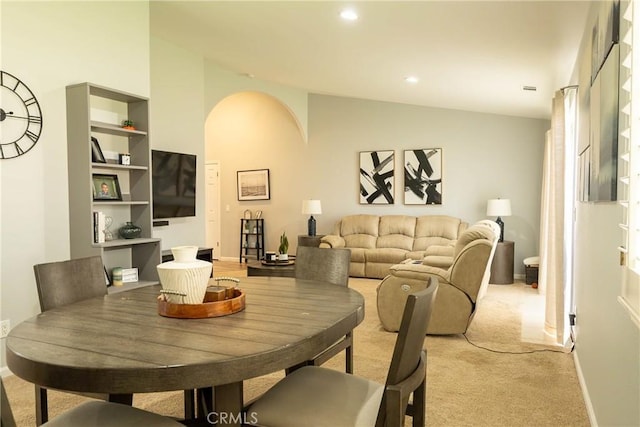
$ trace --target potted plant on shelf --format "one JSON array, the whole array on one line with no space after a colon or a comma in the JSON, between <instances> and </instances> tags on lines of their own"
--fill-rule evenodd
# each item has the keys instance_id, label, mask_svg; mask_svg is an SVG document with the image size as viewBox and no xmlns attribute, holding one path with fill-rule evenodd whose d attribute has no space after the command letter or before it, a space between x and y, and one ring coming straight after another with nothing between
<instances>
[{"instance_id":1,"label":"potted plant on shelf","mask_svg":"<svg viewBox=\"0 0 640 427\"><path fill-rule=\"evenodd\" d=\"M279 253L278 258L279 261L288 261L288 250L289 244L288 239L285 232L284 231L280 237L280 244L278 250Z\"/></svg>"},{"instance_id":2,"label":"potted plant on shelf","mask_svg":"<svg viewBox=\"0 0 640 427\"><path fill-rule=\"evenodd\" d=\"M123 128L126 129L131 130L135 130L134 123L132 120L128 120L128 119L123 121Z\"/></svg>"}]
</instances>

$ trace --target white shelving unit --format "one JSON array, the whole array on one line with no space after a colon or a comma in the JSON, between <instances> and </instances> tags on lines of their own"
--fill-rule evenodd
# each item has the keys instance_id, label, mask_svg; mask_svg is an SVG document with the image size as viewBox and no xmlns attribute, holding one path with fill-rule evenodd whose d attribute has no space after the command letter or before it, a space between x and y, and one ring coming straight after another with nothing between
<instances>
[{"instance_id":1,"label":"white shelving unit","mask_svg":"<svg viewBox=\"0 0 640 427\"><path fill-rule=\"evenodd\" d=\"M114 267L138 268L139 282L127 283L121 287L109 287L109 293L159 283L156 266L161 263L160 239L152 237L151 173L150 168L151 162L149 134L149 107L147 98L87 83L67 86L67 120L71 258L100 255L109 274ZM123 197L123 201L107 201L93 200L93 174L117 174ZM97 138L104 152L106 147L114 151L131 154L131 165L122 165L115 163L97 163L92 161L91 136ZM93 243L93 211L101 211L114 219L110 229L115 239L102 243ZM92 119L92 115L96 115L106 109L111 111L106 114L117 119L119 114L134 122L135 130L124 129L120 125ZM141 237L133 239L121 239L117 230L128 220L142 228Z\"/></svg>"}]
</instances>

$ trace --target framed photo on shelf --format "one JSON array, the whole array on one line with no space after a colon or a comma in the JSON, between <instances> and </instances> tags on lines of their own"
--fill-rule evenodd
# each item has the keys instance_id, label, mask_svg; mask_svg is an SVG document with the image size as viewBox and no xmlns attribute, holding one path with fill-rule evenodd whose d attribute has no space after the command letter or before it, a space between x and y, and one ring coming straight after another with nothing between
<instances>
[{"instance_id":1,"label":"framed photo on shelf","mask_svg":"<svg viewBox=\"0 0 640 427\"><path fill-rule=\"evenodd\" d=\"M122 201L122 196L117 175L113 174L92 174L93 192L93 201Z\"/></svg>"},{"instance_id":2,"label":"framed photo on shelf","mask_svg":"<svg viewBox=\"0 0 640 427\"><path fill-rule=\"evenodd\" d=\"M91 138L92 158L92 162L99 163L107 163L99 144L98 139L92 136Z\"/></svg>"},{"instance_id":3,"label":"framed photo on shelf","mask_svg":"<svg viewBox=\"0 0 640 427\"><path fill-rule=\"evenodd\" d=\"M255 170L237 171L237 191L239 201L260 200L270 200L270 194L269 169L261 169Z\"/></svg>"}]
</instances>

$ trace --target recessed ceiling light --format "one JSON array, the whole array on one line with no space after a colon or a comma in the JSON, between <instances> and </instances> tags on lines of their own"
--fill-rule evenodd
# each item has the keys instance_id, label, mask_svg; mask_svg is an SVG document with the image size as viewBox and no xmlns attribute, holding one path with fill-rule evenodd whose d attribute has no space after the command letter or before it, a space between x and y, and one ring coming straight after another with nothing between
<instances>
[{"instance_id":1,"label":"recessed ceiling light","mask_svg":"<svg viewBox=\"0 0 640 427\"><path fill-rule=\"evenodd\" d=\"M357 13L352 9L345 9L340 13L340 17L345 20L350 21L355 21L359 18L358 17Z\"/></svg>"},{"instance_id":2,"label":"recessed ceiling light","mask_svg":"<svg viewBox=\"0 0 640 427\"><path fill-rule=\"evenodd\" d=\"M420 80L415 76L407 76L406 78L405 76L405 81L408 83L414 84L418 82Z\"/></svg>"}]
</instances>

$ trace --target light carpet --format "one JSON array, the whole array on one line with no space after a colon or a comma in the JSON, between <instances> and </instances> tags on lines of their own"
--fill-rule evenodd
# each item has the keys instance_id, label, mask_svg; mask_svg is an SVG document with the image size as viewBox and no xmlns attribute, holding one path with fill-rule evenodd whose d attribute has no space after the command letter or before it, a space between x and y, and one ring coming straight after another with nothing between
<instances>
[{"instance_id":1,"label":"light carpet","mask_svg":"<svg viewBox=\"0 0 640 427\"><path fill-rule=\"evenodd\" d=\"M425 343L428 354L427 379L427 426L590 426L572 355L557 351L546 351L523 354L498 353L476 347L468 343L464 336L427 336ZM480 302L475 318L466 335L474 343L497 351L518 353L539 350L559 350L541 345L521 342L521 294L516 287L526 285L517 283L509 286L492 285L484 299ZM376 312L376 288L378 280L351 278L350 285L365 297L365 319L354 332L354 356L355 374L384 383L396 335L382 329ZM4 381L18 427L35 426L33 385L11 375ZM134 406L176 417L181 417L183 403L182 392L134 394ZM71 394L49 391L50 417L75 406L86 398ZM245 399L251 399L261 393L283 376L281 372L245 381ZM344 355L339 355L324 366L344 370ZM406 426L410 425L410 418L406 417Z\"/></svg>"}]
</instances>

